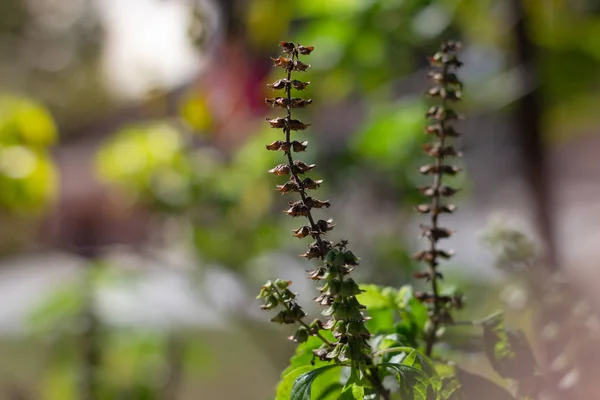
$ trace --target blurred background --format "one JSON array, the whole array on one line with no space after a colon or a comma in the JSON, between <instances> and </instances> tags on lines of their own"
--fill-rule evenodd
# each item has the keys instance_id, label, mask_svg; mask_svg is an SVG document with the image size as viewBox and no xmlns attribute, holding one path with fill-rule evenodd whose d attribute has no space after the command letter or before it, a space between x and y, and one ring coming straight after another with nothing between
<instances>
[{"instance_id":1,"label":"blurred background","mask_svg":"<svg viewBox=\"0 0 600 400\"><path fill-rule=\"evenodd\" d=\"M398 286L412 282L411 274L417 267L409 257L420 246L418 217L411 209L420 200L414 187L425 182L418 172L426 113L427 58L444 38L463 41L461 78L465 84L459 147L466 153L460 164L468 173L451 183L463 188L456 200L460 211L444 220L458 233L448 242L458 254L445 268L447 285L456 285L466 296L465 318L480 318L495 309L524 310L530 300L520 281L495 266L495 258L482 241L482 233L506 225L529 234L538 243L547 265L568 271L593 294L600 235L599 178L600 2L587 0L1 0L0 17L0 399L268 399L295 345L285 339L290 330L271 324L253 299L266 279L290 278L308 310L315 291L304 275L308 265L296 256L306 245L285 234L298 224L281 213L287 202L272 190L277 181L265 172L281 161L281 154L266 151L264 145L279 138L263 119L281 114L265 106L266 84L281 77L268 56L278 56L281 39L316 46L306 61L314 66L300 79L312 82L305 93L314 103L297 114L312 127L298 136L310 143L304 161L317 163L317 175L326 180L319 197L333 202L327 213L337 224L335 236L346 238L362 262L356 273L360 281Z\"/></svg>"}]
</instances>

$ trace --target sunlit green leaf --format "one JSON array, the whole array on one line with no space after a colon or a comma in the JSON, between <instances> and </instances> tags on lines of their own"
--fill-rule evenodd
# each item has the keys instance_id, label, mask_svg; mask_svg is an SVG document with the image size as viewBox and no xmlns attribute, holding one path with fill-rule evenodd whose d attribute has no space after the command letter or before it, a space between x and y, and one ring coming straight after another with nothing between
<instances>
[{"instance_id":1,"label":"sunlit green leaf","mask_svg":"<svg viewBox=\"0 0 600 400\"><path fill-rule=\"evenodd\" d=\"M278 389L277 396L277 400L311 400L311 392L313 383L318 376L331 369L340 366L338 365L326 365L328 366L316 367L301 367L291 372L284 377L285 387L286 390L281 392ZM287 389L290 385L291 380L291 389L288 396Z\"/></svg>"},{"instance_id":2,"label":"sunlit green leaf","mask_svg":"<svg viewBox=\"0 0 600 400\"><path fill-rule=\"evenodd\" d=\"M342 400L364 400L365 390L364 386L359 378L357 371L353 367L349 378L345 384L341 392L339 399Z\"/></svg>"},{"instance_id":3,"label":"sunlit green leaf","mask_svg":"<svg viewBox=\"0 0 600 400\"><path fill-rule=\"evenodd\" d=\"M394 370L397 374L400 394L402 399L411 400L431 400L436 398L432 388L430 378L421 370L412 366L402 364L382 363L380 365Z\"/></svg>"}]
</instances>

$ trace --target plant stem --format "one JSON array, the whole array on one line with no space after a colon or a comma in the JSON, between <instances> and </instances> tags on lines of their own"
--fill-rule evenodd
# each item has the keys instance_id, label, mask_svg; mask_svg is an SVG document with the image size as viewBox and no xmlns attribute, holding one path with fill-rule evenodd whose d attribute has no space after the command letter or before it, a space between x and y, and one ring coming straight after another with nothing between
<instances>
[{"instance_id":1,"label":"plant stem","mask_svg":"<svg viewBox=\"0 0 600 400\"><path fill-rule=\"evenodd\" d=\"M373 357L377 357L388 353L411 352L415 350L414 348L408 347L391 347L393 348L389 348L378 351L374 353L373 352Z\"/></svg>"},{"instance_id":2,"label":"plant stem","mask_svg":"<svg viewBox=\"0 0 600 400\"><path fill-rule=\"evenodd\" d=\"M291 131L290 127L291 115L291 110L292 106L291 101L291 81L292 83L291 75L293 67L293 62L297 60L296 52L291 54L292 64L287 70L287 82L285 90L288 102L286 109L287 109L286 122L284 130L287 145L290 146L291 140ZM308 207L306 199L307 199L306 189L302 181L299 177L294 168L294 162L291 149L286 153L291 175L292 175L299 188L299 193L303 203ZM319 230L316 224L309 208L308 213L306 217L311 225L311 230L314 232L318 232ZM324 258L324 244L319 234L312 234L313 238L316 240L321 251L321 258Z\"/></svg>"},{"instance_id":3,"label":"plant stem","mask_svg":"<svg viewBox=\"0 0 600 400\"><path fill-rule=\"evenodd\" d=\"M370 359L367 364L368 371L369 372L365 374L371 382L379 394L381 399L382 398L385 400L389 400L391 399L389 391L384 387L379 375L378 368Z\"/></svg>"},{"instance_id":4,"label":"plant stem","mask_svg":"<svg viewBox=\"0 0 600 400\"><path fill-rule=\"evenodd\" d=\"M440 321L440 306L438 282L437 267L437 237L434 235L430 235L430 250L432 255L432 259L429 263L430 275L433 298L433 314L431 317L432 327L427 338L426 343L425 355L429 357L431 356L436 340L436 333L439 327ZM441 150L444 146L445 142L445 131L446 127L443 117L439 122L441 128L438 139L440 151L435 161L436 172L433 179L433 192L431 212L431 230L435 232L438 228L438 219L441 199L440 190L443 175L442 168L444 156ZM442 72L444 78L448 73L448 66L444 64ZM442 107L446 109L446 99L442 98ZM444 90L447 90L447 84L444 79Z\"/></svg>"}]
</instances>

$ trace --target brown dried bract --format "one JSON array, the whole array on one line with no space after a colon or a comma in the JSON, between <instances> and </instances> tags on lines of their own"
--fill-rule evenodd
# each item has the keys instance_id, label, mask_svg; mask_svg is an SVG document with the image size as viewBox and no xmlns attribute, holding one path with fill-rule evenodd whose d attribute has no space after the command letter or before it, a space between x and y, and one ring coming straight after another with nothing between
<instances>
[{"instance_id":1,"label":"brown dried bract","mask_svg":"<svg viewBox=\"0 0 600 400\"><path fill-rule=\"evenodd\" d=\"M310 178L305 178L302 182L304 187L308 189L317 189L323 181L324 180L316 180L316 181Z\"/></svg>"},{"instance_id":2,"label":"brown dried bract","mask_svg":"<svg viewBox=\"0 0 600 400\"><path fill-rule=\"evenodd\" d=\"M320 258L321 256L321 252L318 246L314 244L311 244L306 252L302 254L299 255L308 259Z\"/></svg>"},{"instance_id":3,"label":"brown dried bract","mask_svg":"<svg viewBox=\"0 0 600 400\"><path fill-rule=\"evenodd\" d=\"M280 67L286 69L295 68L295 63L292 59L281 56L277 57L279 58L275 58L271 57L272 62L273 60L274 66Z\"/></svg>"},{"instance_id":4,"label":"brown dried bract","mask_svg":"<svg viewBox=\"0 0 600 400\"><path fill-rule=\"evenodd\" d=\"M297 80L292 80L291 84L294 89L299 90L303 90L311 83L309 82L304 82Z\"/></svg>"},{"instance_id":5,"label":"brown dried bract","mask_svg":"<svg viewBox=\"0 0 600 400\"><path fill-rule=\"evenodd\" d=\"M297 47L299 53L303 55L308 55L314 50L314 46L307 46L299 45L298 48Z\"/></svg>"},{"instance_id":6,"label":"brown dried bract","mask_svg":"<svg viewBox=\"0 0 600 400\"><path fill-rule=\"evenodd\" d=\"M266 118L266 121L268 121L272 129L273 128L284 128L285 126L285 118L276 118L272 119Z\"/></svg>"},{"instance_id":7,"label":"brown dried bract","mask_svg":"<svg viewBox=\"0 0 600 400\"><path fill-rule=\"evenodd\" d=\"M449 197L453 195L459 191L456 189L450 188L452 187L441 185L438 191L441 196ZM431 197L435 196L436 195L434 187L426 186L425 187L421 187L417 189L426 196Z\"/></svg>"},{"instance_id":8,"label":"brown dried bract","mask_svg":"<svg viewBox=\"0 0 600 400\"><path fill-rule=\"evenodd\" d=\"M430 143L423 145L423 149L426 154L433 157L461 157L462 153L458 151L451 146L440 147L439 143L433 144Z\"/></svg>"},{"instance_id":9,"label":"brown dried bract","mask_svg":"<svg viewBox=\"0 0 600 400\"><path fill-rule=\"evenodd\" d=\"M289 209L285 211L285 213L293 217L302 216L308 216L310 212L310 209L300 201L300 202L291 203Z\"/></svg>"},{"instance_id":10,"label":"brown dried bract","mask_svg":"<svg viewBox=\"0 0 600 400\"><path fill-rule=\"evenodd\" d=\"M295 152L301 152L306 151L307 145L308 145L308 141L298 142L300 141L294 141L291 143L292 149Z\"/></svg>"},{"instance_id":11,"label":"brown dried bract","mask_svg":"<svg viewBox=\"0 0 600 400\"><path fill-rule=\"evenodd\" d=\"M312 103L312 99L292 98L291 100L291 104L292 108L304 108L308 105Z\"/></svg>"},{"instance_id":12,"label":"brown dried bract","mask_svg":"<svg viewBox=\"0 0 600 400\"><path fill-rule=\"evenodd\" d=\"M298 238L301 239L311 234L311 228L308 226L303 226L297 229L293 230L292 229L293 235L293 236Z\"/></svg>"},{"instance_id":13,"label":"brown dried bract","mask_svg":"<svg viewBox=\"0 0 600 400\"><path fill-rule=\"evenodd\" d=\"M294 161L294 166L298 168L302 173L309 171L316 167L316 164L307 164L304 162L299 160L295 160L297 161Z\"/></svg>"},{"instance_id":14,"label":"brown dried bract","mask_svg":"<svg viewBox=\"0 0 600 400\"><path fill-rule=\"evenodd\" d=\"M282 195L291 192L296 192L300 190L299 186L298 185L295 181L289 181L282 185L277 185L276 190L278 190Z\"/></svg>"},{"instance_id":15,"label":"brown dried bract","mask_svg":"<svg viewBox=\"0 0 600 400\"><path fill-rule=\"evenodd\" d=\"M310 126L310 124L305 124L299 120L293 119L288 122L289 129L297 131L302 130L304 130Z\"/></svg>"},{"instance_id":16,"label":"brown dried bract","mask_svg":"<svg viewBox=\"0 0 600 400\"><path fill-rule=\"evenodd\" d=\"M425 261L429 262L439 257L439 258L450 259L455 253L452 251L437 250L434 252L428 250L424 250L416 253L411 257L418 261Z\"/></svg>"},{"instance_id":17,"label":"brown dried bract","mask_svg":"<svg viewBox=\"0 0 600 400\"><path fill-rule=\"evenodd\" d=\"M269 104L274 107L278 107L285 108L289 104L289 100L287 98L281 97L278 97L274 98L266 98L265 101L268 105Z\"/></svg>"},{"instance_id":18,"label":"brown dried bract","mask_svg":"<svg viewBox=\"0 0 600 400\"><path fill-rule=\"evenodd\" d=\"M302 72L305 72L309 67L310 69L310 64L305 64L300 61L295 61L294 60L293 65L294 70Z\"/></svg>"},{"instance_id":19,"label":"brown dried bract","mask_svg":"<svg viewBox=\"0 0 600 400\"><path fill-rule=\"evenodd\" d=\"M322 220L320 220L316 222L316 226L319 230L320 232L324 233L328 231L330 231L337 225L333 224L333 219L325 220L320 219Z\"/></svg>"},{"instance_id":20,"label":"brown dried bract","mask_svg":"<svg viewBox=\"0 0 600 400\"><path fill-rule=\"evenodd\" d=\"M444 205L440 206L435 210L435 214L446 213L452 213L456 210L456 206L451 204L447 205ZM420 204L415 207L416 210L421 213L424 214L430 213L432 208L430 205L424 204Z\"/></svg>"},{"instance_id":21,"label":"brown dried bract","mask_svg":"<svg viewBox=\"0 0 600 400\"><path fill-rule=\"evenodd\" d=\"M287 143L281 140L277 140L265 146L267 150L276 151L280 150L284 144L286 144Z\"/></svg>"},{"instance_id":22,"label":"brown dried bract","mask_svg":"<svg viewBox=\"0 0 600 400\"><path fill-rule=\"evenodd\" d=\"M321 208L325 207L327 208L331 206L330 202L328 200L324 201L321 201L317 199L315 199L311 197L307 197L305 201L305 202L309 207L314 208Z\"/></svg>"},{"instance_id":23,"label":"brown dried bract","mask_svg":"<svg viewBox=\"0 0 600 400\"><path fill-rule=\"evenodd\" d=\"M429 237L436 241L440 239L447 238L451 236L453 232L445 228L434 228L429 226L421 225L422 235L422 236L427 237Z\"/></svg>"},{"instance_id":24,"label":"brown dried bract","mask_svg":"<svg viewBox=\"0 0 600 400\"><path fill-rule=\"evenodd\" d=\"M274 90L279 90L283 89L287 86L288 82L287 79L283 78L282 78L270 84L267 84L267 88L268 87Z\"/></svg>"},{"instance_id":25,"label":"brown dried bract","mask_svg":"<svg viewBox=\"0 0 600 400\"><path fill-rule=\"evenodd\" d=\"M327 270L323 267L318 267L311 271L308 271L309 273L308 277L313 280L319 280L324 279L328 276Z\"/></svg>"},{"instance_id":26,"label":"brown dried bract","mask_svg":"<svg viewBox=\"0 0 600 400\"><path fill-rule=\"evenodd\" d=\"M295 44L291 42L289 42L281 41L280 44L282 48L285 53L290 54L294 52L295 48Z\"/></svg>"},{"instance_id":27,"label":"brown dried bract","mask_svg":"<svg viewBox=\"0 0 600 400\"><path fill-rule=\"evenodd\" d=\"M430 125L425 128L426 133L431 134L438 136L440 136L441 132L442 132L442 128L440 124L432 124L434 125ZM454 128L451 126L445 126L443 131L445 136L452 137L456 137L460 136L460 133L456 132Z\"/></svg>"},{"instance_id":28,"label":"brown dried bract","mask_svg":"<svg viewBox=\"0 0 600 400\"><path fill-rule=\"evenodd\" d=\"M461 169L457 167L449 165L445 165L439 166L431 164L433 165L426 165L419 168L419 171L423 174L427 175L428 174L436 174L440 173L448 175L454 175L461 171Z\"/></svg>"},{"instance_id":29,"label":"brown dried bract","mask_svg":"<svg viewBox=\"0 0 600 400\"><path fill-rule=\"evenodd\" d=\"M289 165L284 164L281 164L267 171L270 173L272 173L277 176L285 175L289 175L290 171L290 169Z\"/></svg>"}]
</instances>

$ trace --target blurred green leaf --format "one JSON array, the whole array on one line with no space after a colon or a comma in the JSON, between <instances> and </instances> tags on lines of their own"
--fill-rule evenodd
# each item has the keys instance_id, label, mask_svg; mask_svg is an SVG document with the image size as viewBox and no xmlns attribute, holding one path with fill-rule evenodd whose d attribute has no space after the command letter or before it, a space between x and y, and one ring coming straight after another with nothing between
<instances>
[{"instance_id":1,"label":"blurred green leaf","mask_svg":"<svg viewBox=\"0 0 600 400\"><path fill-rule=\"evenodd\" d=\"M419 157L419 148L426 138L422 132L425 122L424 115L426 111L424 104L417 100L407 100L402 102L374 110L374 114L368 119L368 123L352 140L352 147L356 153L365 158L375 165L386 170L393 170L397 172L401 168L410 165L410 160ZM409 172L414 175L414 171Z\"/></svg>"},{"instance_id":2,"label":"blurred green leaf","mask_svg":"<svg viewBox=\"0 0 600 400\"><path fill-rule=\"evenodd\" d=\"M506 330L503 313L497 313L487 318L486 318L483 324L483 331L484 350L491 364L498 373L505 378L520 380L529 378L534 376L536 368L536 363L532 352L523 333L519 331Z\"/></svg>"},{"instance_id":3,"label":"blurred green leaf","mask_svg":"<svg viewBox=\"0 0 600 400\"><path fill-rule=\"evenodd\" d=\"M5 144L19 144L39 148L44 148L52 145L56 141L57 135L56 127L52 117L48 111L40 105L28 99L16 96L0 95L0 143Z\"/></svg>"},{"instance_id":4,"label":"blurred green leaf","mask_svg":"<svg viewBox=\"0 0 600 400\"><path fill-rule=\"evenodd\" d=\"M28 318L29 325L33 332L37 334L47 334L52 331L57 330L72 330L81 311L82 303L82 293L78 284L76 282L63 286L55 291L38 306L32 311Z\"/></svg>"}]
</instances>

